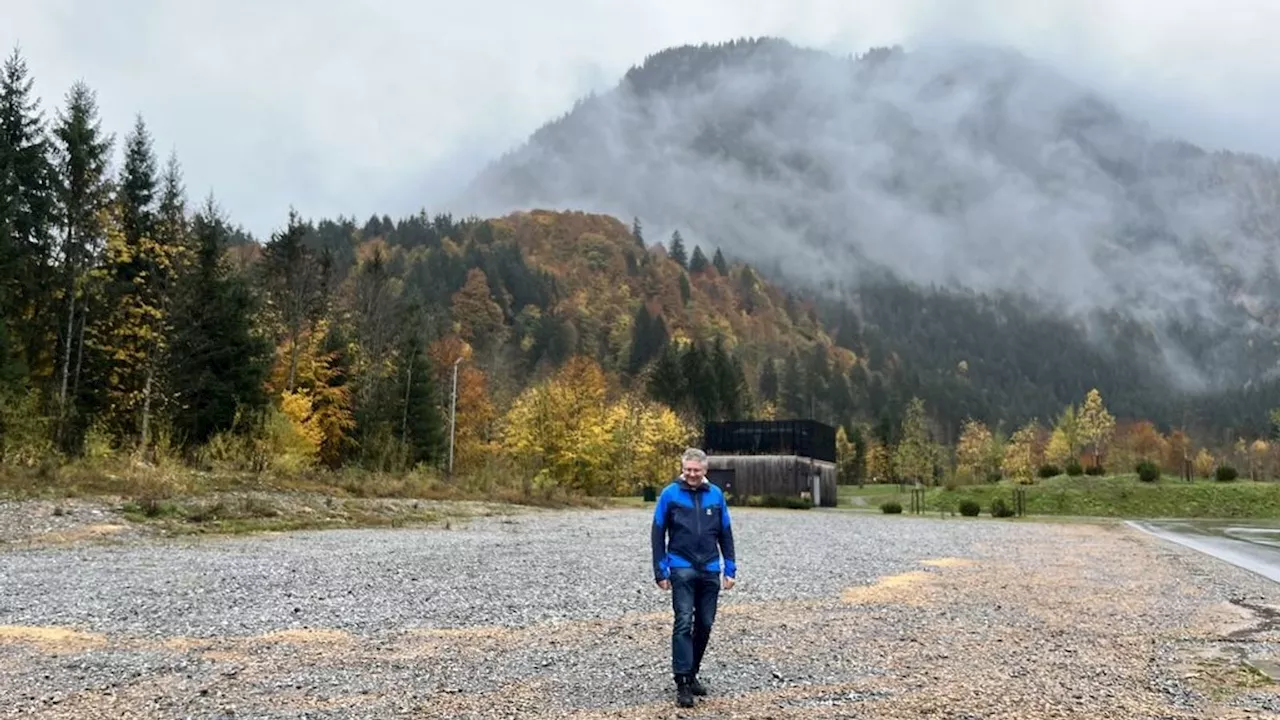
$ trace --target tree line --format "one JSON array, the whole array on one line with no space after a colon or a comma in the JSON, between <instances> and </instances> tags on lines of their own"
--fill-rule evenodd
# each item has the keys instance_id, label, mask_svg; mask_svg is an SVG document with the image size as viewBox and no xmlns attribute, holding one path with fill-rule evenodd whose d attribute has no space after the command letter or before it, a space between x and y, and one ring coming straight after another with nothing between
<instances>
[{"instance_id":1,"label":"tree line","mask_svg":"<svg viewBox=\"0 0 1280 720\"><path fill-rule=\"evenodd\" d=\"M1011 348L1005 362L993 362L954 336L1000 324L1036 322L1003 305L999 324L981 307L894 289L864 293L859 312L810 300L765 280L757 269L674 233L664 242L648 242L641 223L579 213L535 213L485 220L443 214L310 220L290 211L279 229L261 243L234 223L211 196L192 203L176 156L161 162L141 115L120 140L102 128L94 91L76 82L53 112L42 108L25 62L15 50L0 70L0 461L35 465L49 459L125 455L154 462L168 456L199 465L288 472L314 468L395 471L428 468L477 477L520 477L528 488L567 487L591 493L631 488L653 474L710 419L812 417L839 427L847 478L986 476L996 471L1016 473L1080 449L1034 420L1101 373L1085 364L1031 384L1018 368L1044 362L1043 353ZM1107 379L1127 399L1143 384ZM1161 443L1182 442L1153 428ZM1006 442L1001 420L1017 430Z\"/></svg>"}]
</instances>

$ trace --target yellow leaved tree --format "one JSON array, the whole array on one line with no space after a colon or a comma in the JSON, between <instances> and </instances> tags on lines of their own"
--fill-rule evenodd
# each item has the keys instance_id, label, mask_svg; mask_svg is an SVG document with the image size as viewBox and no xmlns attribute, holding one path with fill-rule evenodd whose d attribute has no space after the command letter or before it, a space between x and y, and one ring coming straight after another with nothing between
<instances>
[{"instance_id":1,"label":"yellow leaved tree","mask_svg":"<svg viewBox=\"0 0 1280 720\"><path fill-rule=\"evenodd\" d=\"M163 242L148 234L132 237L125 223L122 204L113 203L98 214L106 235L100 266L91 273L91 278L103 288L105 295L101 321L89 325L86 344L101 354L107 365L105 389L110 409L104 414L118 439L146 451L160 368L170 333L171 280L183 256L181 246Z\"/></svg>"},{"instance_id":2,"label":"yellow leaved tree","mask_svg":"<svg viewBox=\"0 0 1280 720\"><path fill-rule=\"evenodd\" d=\"M336 374L337 352L324 350L330 329L328 322L322 320L312 329L301 332L296 353L285 347L277 348L277 360L273 368L271 382L280 399L280 407L300 442L280 451L282 455L300 455L284 459L284 465L298 467L310 465L317 460L332 469L340 466L356 425L350 391L345 384L331 384ZM293 390L285 389L292 368Z\"/></svg>"},{"instance_id":3,"label":"yellow leaved tree","mask_svg":"<svg viewBox=\"0 0 1280 720\"><path fill-rule=\"evenodd\" d=\"M939 449L930 436L923 400L914 397L909 403L902 425L901 437L893 453L893 468L900 479L930 484L934 478L934 468Z\"/></svg>"},{"instance_id":4,"label":"yellow leaved tree","mask_svg":"<svg viewBox=\"0 0 1280 720\"><path fill-rule=\"evenodd\" d=\"M838 482L843 485L851 485L857 483L857 457L855 445L849 438L842 423L837 429L836 438L837 464Z\"/></svg>"},{"instance_id":5,"label":"yellow leaved tree","mask_svg":"<svg viewBox=\"0 0 1280 720\"><path fill-rule=\"evenodd\" d=\"M1068 405L1062 413L1055 424L1045 450L1045 461L1060 466L1064 466L1074 459L1078 461L1078 457L1081 444L1081 433L1079 419L1073 405Z\"/></svg>"},{"instance_id":6,"label":"yellow leaved tree","mask_svg":"<svg viewBox=\"0 0 1280 720\"><path fill-rule=\"evenodd\" d=\"M535 485L544 491L554 488L590 493L605 490L609 478L601 471L607 464L612 443L611 417L606 404L606 383L602 370L589 358L575 355L550 379L529 387L518 396L504 419L502 432L505 448L536 468Z\"/></svg>"},{"instance_id":7,"label":"yellow leaved tree","mask_svg":"<svg viewBox=\"0 0 1280 720\"><path fill-rule=\"evenodd\" d=\"M629 495L650 484L660 486L678 473L680 452L689 444L693 434L692 428L680 419L670 407L627 393L609 408L609 424L612 431L612 468L603 470L614 474L612 491Z\"/></svg>"},{"instance_id":8,"label":"yellow leaved tree","mask_svg":"<svg viewBox=\"0 0 1280 720\"><path fill-rule=\"evenodd\" d=\"M1206 449L1201 447L1192 461L1195 477L1204 478L1213 476L1217 463L1216 458Z\"/></svg>"},{"instance_id":9,"label":"yellow leaved tree","mask_svg":"<svg viewBox=\"0 0 1280 720\"><path fill-rule=\"evenodd\" d=\"M658 483L677 472L679 452L692 434L670 409L628 394L610 404L605 375L594 359L575 355L551 378L527 388L515 401L502 422L503 445L507 451L526 464L533 475L533 488L546 493L554 489L598 495L633 491L643 484Z\"/></svg>"},{"instance_id":10,"label":"yellow leaved tree","mask_svg":"<svg viewBox=\"0 0 1280 720\"><path fill-rule=\"evenodd\" d=\"M1039 447L1040 425L1033 420L1017 430L1011 437L1005 448L1003 466L1006 475L1017 482L1027 484L1033 482L1034 473L1043 459L1043 450Z\"/></svg>"},{"instance_id":11,"label":"yellow leaved tree","mask_svg":"<svg viewBox=\"0 0 1280 720\"><path fill-rule=\"evenodd\" d=\"M964 422L956 448L956 476L959 483L972 483L985 481L989 474L999 470L1001 458L994 455L992 451L996 444L994 436L984 423L970 418Z\"/></svg>"},{"instance_id":12,"label":"yellow leaved tree","mask_svg":"<svg viewBox=\"0 0 1280 720\"><path fill-rule=\"evenodd\" d=\"M1114 417L1108 412L1103 402L1100 392L1096 388L1089 390L1078 418L1081 440L1089 447L1092 455L1094 467L1100 467L1100 456L1105 450L1114 431L1116 422Z\"/></svg>"},{"instance_id":13,"label":"yellow leaved tree","mask_svg":"<svg viewBox=\"0 0 1280 720\"><path fill-rule=\"evenodd\" d=\"M865 454L866 476L871 482L887 482L891 480L893 472L892 459L889 448L874 435L867 439Z\"/></svg>"}]
</instances>

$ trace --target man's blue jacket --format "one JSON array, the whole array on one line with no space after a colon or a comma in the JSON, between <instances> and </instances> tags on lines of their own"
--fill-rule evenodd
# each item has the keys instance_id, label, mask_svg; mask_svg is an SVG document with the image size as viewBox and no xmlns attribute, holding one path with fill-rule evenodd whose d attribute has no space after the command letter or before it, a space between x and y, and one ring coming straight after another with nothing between
<instances>
[{"instance_id":1,"label":"man's blue jacket","mask_svg":"<svg viewBox=\"0 0 1280 720\"><path fill-rule=\"evenodd\" d=\"M652 524L651 536L652 558L655 581L667 580L671 568L699 567L709 572L721 573L720 559L723 552L725 577L735 578L736 566L731 522L724 495L719 487L705 480L696 488L690 488L682 478L677 478L664 489L657 499Z\"/></svg>"}]
</instances>

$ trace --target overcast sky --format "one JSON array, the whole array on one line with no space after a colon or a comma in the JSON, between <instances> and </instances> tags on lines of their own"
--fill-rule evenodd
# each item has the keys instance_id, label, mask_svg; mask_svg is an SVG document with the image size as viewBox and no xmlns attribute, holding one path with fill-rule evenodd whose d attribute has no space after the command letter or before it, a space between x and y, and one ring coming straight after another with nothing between
<instances>
[{"instance_id":1,"label":"overcast sky","mask_svg":"<svg viewBox=\"0 0 1280 720\"><path fill-rule=\"evenodd\" d=\"M1273 35L1280 22L1280 2L1271 0L898 0L892 4L878 0L488 0L344 2L325 0L79 0L0 0L0 44L6 53L19 44L49 115L79 77L96 90L106 126L122 138L139 112L152 130L161 159L174 149L183 165L189 195L196 201L212 191L232 217L260 236L280 227L291 204L308 217L388 213L395 218L424 207L433 214L485 161L512 147L587 91L608 89L633 64L664 47L768 34L847 54L874 46L959 40L999 43L1043 59L1110 94L1155 127L1203 144L1280 155L1280 48Z\"/></svg>"}]
</instances>

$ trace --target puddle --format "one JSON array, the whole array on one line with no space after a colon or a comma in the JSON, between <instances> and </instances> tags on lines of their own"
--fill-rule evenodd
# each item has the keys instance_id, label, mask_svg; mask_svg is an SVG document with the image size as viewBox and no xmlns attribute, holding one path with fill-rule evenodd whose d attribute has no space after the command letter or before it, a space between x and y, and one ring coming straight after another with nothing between
<instances>
[{"instance_id":1,"label":"puddle","mask_svg":"<svg viewBox=\"0 0 1280 720\"><path fill-rule=\"evenodd\" d=\"M1225 637L1230 640L1253 640L1255 636L1280 629L1280 609L1265 605L1250 602L1237 598L1232 598L1231 603L1250 612L1257 621L1246 627L1228 633Z\"/></svg>"},{"instance_id":2,"label":"puddle","mask_svg":"<svg viewBox=\"0 0 1280 720\"><path fill-rule=\"evenodd\" d=\"M1276 582L1280 582L1280 521L1270 522L1265 521L1247 522L1224 520L1162 520L1158 521L1128 521L1130 526L1184 546L1192 548L1255 573Z\"/></svg>"}]
</instances>

